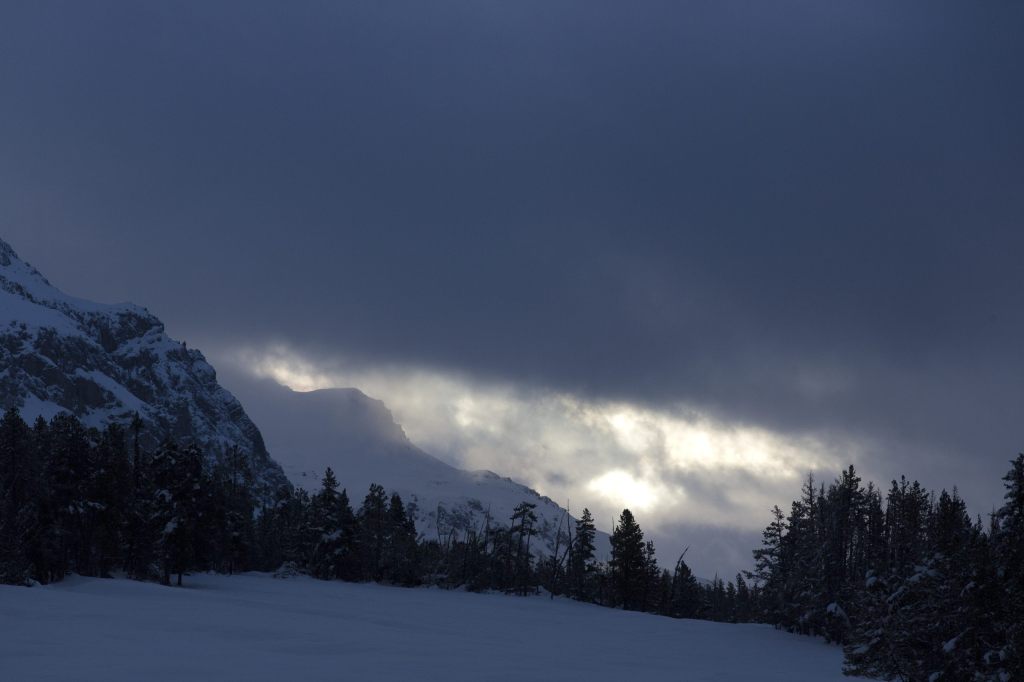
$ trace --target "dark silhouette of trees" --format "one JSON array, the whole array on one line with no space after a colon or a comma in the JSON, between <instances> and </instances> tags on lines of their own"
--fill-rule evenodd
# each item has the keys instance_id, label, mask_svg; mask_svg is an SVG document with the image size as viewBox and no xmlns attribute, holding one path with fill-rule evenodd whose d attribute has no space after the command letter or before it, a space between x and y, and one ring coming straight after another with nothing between
<instances>
[{"instance_id":1,"label":"dark silhouette of trees","mask_svg":"<svg viewBox=\"0 0 1024 682\"><path fill-rule=\"evenodd\" d=\"M308 573L318 578L491 590L523 595L547 591L599 604L678 617L737 622L757 621L843 644L847 672L890 679L1024 679L1024 454L1014 459L1004 479L1005 497L986 523L970 517L956 489L935 494L901 476L884 494L849 467L826 487L809 476L787 514L776 506L753 558L753 569L730 580L698 581L681 555L670 570L659 567L654 549L629 509L622 511L611 537L610 561L600 561L593 517L587 508L545 547L534 504L525 501L515 508L507 524L493 523L489 511L477 528L455 527L438 508L436 537L419 537L413 514L399 495L372 484L356 514L333 471L327 469L317 493L285 489L276 500L257 500L246 453L231 447L210 457L194 444L168 441L151 452L141 446L142 420L101 430L87 428L67 413L27 426L14 409L0 417L0 583L56 582L71 572L103 578L121 572L132 578L182 584L189 571L289 570Z\"/></svg>"}]
</instances>

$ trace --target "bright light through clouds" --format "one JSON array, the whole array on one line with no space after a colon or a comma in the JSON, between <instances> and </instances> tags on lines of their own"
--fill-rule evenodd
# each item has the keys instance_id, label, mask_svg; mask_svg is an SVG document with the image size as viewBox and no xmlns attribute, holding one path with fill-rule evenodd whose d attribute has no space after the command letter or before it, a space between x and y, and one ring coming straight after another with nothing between
<instances>
[{"instance_id":1,"label":"bright light through clouds","mask_svg":"<svg viewBox=\"0 0 1024 682\"><path fill-rule=\"evenodd\" d=\"M490 470L515 478L577 512L587 505L595 514L599 527L607 529L624 506L639 513L642 526L656 534L659 528L685 523L750 530L763 527L773 504L784 505L798 493L801 479L811 470L830 476L848 463L859 461L853 446L807 437L788 437L752 426L724 424L686 405L674 410L654 410L633 404L594 401L562 393L522 389L511 385L482 384L455 375L408 368L359 368L319 367L281 346L265 350L241 352L236 360L251 373L274 379L296 390L353 386L387 403L411 440L425 450L462 468Z\"/></svg>"},{"instance_id":2,"label":"bright light through clouds","mask_svg":"<svg viewBox=\"0 0 1024 682\"><path fill-rule=\"evenodd\" d=\"M658 503L659 496L650 485L636 479L626 471L620 470L612 470L590 481L587 485L587 489L596 493L618 506L629 508L634 511L647 511L653 508Z\"/></svg>"}]
</instances>

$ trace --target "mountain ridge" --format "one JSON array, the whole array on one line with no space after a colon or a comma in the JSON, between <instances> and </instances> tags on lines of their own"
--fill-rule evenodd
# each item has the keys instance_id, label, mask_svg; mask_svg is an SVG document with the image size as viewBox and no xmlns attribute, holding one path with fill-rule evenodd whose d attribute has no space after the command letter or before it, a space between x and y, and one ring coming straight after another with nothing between
<instances>
[{"instance_id":1,"label":"mountain ridge","mask_svg":"<svg viewBox=\"0 0 1024 682\"><path fill-rule=\"evenodd\" d=\"M260 432L237 399L218 383L216 372L201 352L169 337L162 322L143 307L131 303L101 304L69 296L52 285L38 270L19 258L11 245L0 239L0 369L0 407L18 409L26 420L69 412L88 426L101 428L110 423L128 423L137 413L144 423L141 438L149 448L168 438L199 443L210 457L215 459L232 447L239 447L247 454L257 494L268 501L289 485L281 467L270 457Z\"/></svg>"},{"instance_id":2,"label":"mountain ridge","mask_svg":"<svg viewBox=\"0 0 1024 682\"><path fill-rule=\"evenodd\" d=\"M128 424L137 413L143 421L142 441L151 448L168 438L199 443L213 460L234 446L247 453L257 495L264 503L273 503L283 490L295 484L315 491L326 466L332 466L357 507L370 483L379 483L409 502L421 536L463 536L497 522L506 526L514 506L524 501L537 505L538 554L555 546L557 533L572 518L563 507L529 487L489 470L462 470L416 447L383 403L354 388L334 388L302 393L268 380L238 381L250 389L244 397L247 407L218 381L218 374L201 353L170 337L159 319L143 307L132 303L102 304L64 294L0 238L0 408L16 407L27 421L68 411L88 426L101 428L110 423ZM599 554L606 554L607 534L598 533Z\"/></svg>"}]
</instances>

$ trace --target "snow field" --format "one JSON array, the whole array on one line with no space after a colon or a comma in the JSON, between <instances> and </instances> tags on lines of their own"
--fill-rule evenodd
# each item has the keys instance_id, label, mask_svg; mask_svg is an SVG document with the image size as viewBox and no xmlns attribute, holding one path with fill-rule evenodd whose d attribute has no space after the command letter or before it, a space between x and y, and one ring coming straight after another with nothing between
<instances>
[{"instance_id":1,"label":"snow field","mask_svg":"<svg viewBox=\"0 0 1024 682\"><path fill-rule=\"evenodd\" d=\"M24 682L51 680L150 682L188 680L353 680L461 680L712 681L750 680L788 682L842 680L840 650L815 639L791 635L763 625L735 625L667 618L616 610L565 600L318 581L304 576L283 580L256 573L239 576L187 575L184 589L146 583L73 577L60 584L30 589L0 586L0 680Z\"/></svg>"}]
</instances>

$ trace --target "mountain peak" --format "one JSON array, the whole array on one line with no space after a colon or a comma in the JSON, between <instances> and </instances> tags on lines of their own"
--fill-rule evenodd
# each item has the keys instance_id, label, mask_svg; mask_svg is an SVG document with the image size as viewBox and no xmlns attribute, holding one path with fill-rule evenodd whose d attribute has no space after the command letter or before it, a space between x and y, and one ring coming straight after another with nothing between
<instances>
[{"instance_id":1,"label":"mountain peak","mask_svg":"<svg viewBox=\"0 0 1024 682\"><path fill-rule=\"evenodd\" d=\"M52 287L48 280L37 270L29 264L21 259L9 243L0 238L0 276L9 281L14 280L24 285L27 281L34 281L46 287Z\"/></svg>"},{"instance_id":2,"label":"mountain peak","mask_svg":"<svg viewBox=\"0 0 1024 682\"><path fill-rule=\"evenodd\" d=\"M135 304L103 305L69 296L52 286L39 272L20 259L10 245L0 239L0 408L17 407L27 421L39 416L49 418L62 411L72 413L88 426L102 427L110 423L128 423L136 413L144 420L144 439L154 446L166 438L199 443L212 459L235 445L248 454L258 489L270 498L277 489L288 484L282 471L267 453L262 436L235 397L217 383L216 373L200 353L169 337L159 319Z\"/></svg>"},{"instance_id":3,"label":"mountain peak","mask_svg":"<svg viewBox=\"0 0 1024 682\"><path fill-rule=\"evenodd\" d=\"M12 247L4 240L0 237L0 266L7 267L15 260L20 260Z\"/></svg>"}]
</instances>

